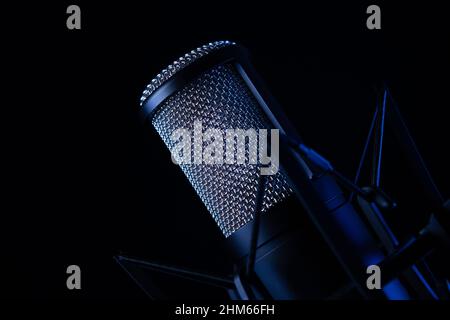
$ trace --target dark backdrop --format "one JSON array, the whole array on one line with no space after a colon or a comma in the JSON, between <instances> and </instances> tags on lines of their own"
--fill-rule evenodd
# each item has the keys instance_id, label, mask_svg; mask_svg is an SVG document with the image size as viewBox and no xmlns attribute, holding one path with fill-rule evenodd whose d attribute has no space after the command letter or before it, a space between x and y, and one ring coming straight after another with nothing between
<instances>
[{"instance_id":1,"label":"dark backdrop","mask_svg":"<svg viewBox=\"0 0 450 320\"><path fill-rule=\"evenodd\" d=\"M143 294L113 261L112 256L120 252L220 273L229 271L230 262L224 250L223 237L179 169L170 162L169 153L154 131L142 127L138 120L139 97L147 82L169 63L187 51L210 41L225 39L236 41L250 49L258 70L307 143L327 157L346 175L354 175L375 104L373 88L384 81L388 83L435 178L444 195L449 196L448 110L448 20L441 5L380 4L382 11L382 30L370 31L365 27L367 3L355 4L291 1L210 1L205 3L154 1L89 2L76 0L82 11L82 31L68 31L65 24L67 3L16 4L3 10L5 74L7 81L3 110L5 116L5 207L3 211L4 241L5 293L18 297L53 298L144 298ZM389 133L382 181L389 193L400 200L400 209L389 218L403 237L423 223L427 207ZM81 265L82 273L82 291L70 291L65 288L66 267L71 264ZM160 279L161 283L182 297L188 287L192 292L191 297L206 297L202 288L170 284L170 279ZM208 293L207 297L220 297L220 292Z\"/></svg>"}]
</instances>

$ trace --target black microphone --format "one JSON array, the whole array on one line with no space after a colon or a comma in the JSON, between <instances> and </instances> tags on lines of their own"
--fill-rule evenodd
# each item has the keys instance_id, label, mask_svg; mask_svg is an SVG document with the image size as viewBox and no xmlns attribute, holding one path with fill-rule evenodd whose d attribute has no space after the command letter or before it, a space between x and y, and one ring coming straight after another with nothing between
<instances>
[{"instance_id":1,"label":"black microphone","mask_svg":"<svg viewBox=\"0 0 450 320\"><path fill-rule=\"evenodd\" d=\"M218 41L200 47L182 56L156 76L145 89L140 101L143 119L155 128L222 232L241 267L248 258L256 215L261 212L254 264L254 279L272 299L320 299L338 296L355 297L385 296L396 299L406 299L410 297L402 283L396 278L378 292L370 291L361 281L366 275L367 266L381 261L385 256L367 225L346 198L334 178L309 166L298 152L287 141L302 141L253 68L246 49L230 41ZM250 144L252 137L244 141L244 154L238 152L238 138L232 140L231 149L218 140L237 128L247 134L253 130L269 134L271 139L279 134L280 142L278 146L276 139L266 145L272 154L269 170L263 173L268 166L251 160L261 154L261 144L251 151ZM260 135L256 137L260 144L265 136ZM279 160L272 156L279 150ZM216 162L222 155L226 160ZM230 154L234 163L225 157ZM209 147L217 142L212 152ZM263 175L264 185L259 184Z\"/></svg>"}]
</instances>

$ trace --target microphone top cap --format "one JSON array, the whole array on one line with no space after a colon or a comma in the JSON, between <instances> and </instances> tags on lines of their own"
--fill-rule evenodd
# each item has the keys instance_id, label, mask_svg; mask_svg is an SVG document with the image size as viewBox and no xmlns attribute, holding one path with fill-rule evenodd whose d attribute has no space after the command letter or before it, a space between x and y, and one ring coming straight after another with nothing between
<instances>
[{"instance_id":1,"label":"microphone top cap","mask_svg":"<svg viewBox=\"0 0 450 320\"><path fill-rule=\"evenodd\" d=\"M197 48L187 53L176 60L166 68L164 69L154 78L151 81L146 87L141 96L140 101L141 108L148 97L167 81L175 74L198 59L202 57L207 55L212 52L222 48L236 45L236 43L231 41L223 40L225 41L218 41L212 42Z\"/></svg>"}]
</instances>

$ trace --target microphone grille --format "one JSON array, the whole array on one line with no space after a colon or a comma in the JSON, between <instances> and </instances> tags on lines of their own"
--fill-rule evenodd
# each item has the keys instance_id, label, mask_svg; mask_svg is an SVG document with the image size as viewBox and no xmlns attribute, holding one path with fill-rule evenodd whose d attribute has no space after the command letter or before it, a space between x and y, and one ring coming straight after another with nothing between
<instances>
[{"instance_id":1,"label":"microphone grille","mask_svg":"<svg viewBox=\"0 0 450 320\"><path fill-rule=\"evenodd\" d=\"M176 60L165 69L162 70L146 87L140 99L140 104L141 106L150 95L164 83L172 77L176 73L184 68L189 65L196 60L216 50L220 49L224 47L233 46L237 44L230 41L225 40L223 41L218 41L212 42L197 48L188 53Z\"/></svg>"},{"instance_id":2,"label":"microphone grille","mask_svg":"<svg viewBox=\"0 0 450 320\"><path fill-rule=\"evenodd\" d=\"M175 145L171 138L173 131L180 128L185 128L194 133L194 142L195 138L194 121L201 121L203 128L216 128L222 130L237 128L245 130L250 129L270 129L269 122L263 113L260 106L235 68L233 64L221 64L208 70L163 101L152 118L152 124L171 151ZM260 168L255 164L243 164L179 164L182 170L213 217L226 238L253 219L256 202L259 174ZM263 199L263 212L267 212L270 208L290 195L292 191L283 173L279 170L276 174L267 176ZM193 146L191 150L191 156L195 155ZM203 143L201 153L207 145ZM248 147L245 157L249 158ZM230 45L224 43L220 45Z\"/></svg>"}]
</instances>

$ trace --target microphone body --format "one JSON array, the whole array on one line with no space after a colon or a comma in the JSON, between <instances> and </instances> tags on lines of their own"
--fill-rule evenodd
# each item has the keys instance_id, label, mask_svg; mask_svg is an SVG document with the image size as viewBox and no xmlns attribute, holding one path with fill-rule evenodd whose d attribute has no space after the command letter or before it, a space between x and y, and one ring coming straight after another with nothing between
<instances>
[{"instance_id":1,"label":"microphone body","mask_svg":"<svg viewBox=\"0 0 450 320\"><path fill-rule=\"evenodd\" d=\"M254 216L261 214L255 264L255 275L273 299L323 299L331 297L343 287L350 287L346 297L359 297L384 296L395 299L406 299L410 296L399 280L394 279L380 292L369 291L360 281L366 274L367 266L381 261L385 256L366 224L347 200L338 184L331 176L316 172L305 163L300 155L285 142L286 137L301 141L299 136L254 70L246 50L232 42L218 41L204 46L190 52L162 71L146 88L141 99L143 120L154 127L170 150L176 146L172 133L181 127L192 131L194 142L208 127L225 131L231 128L279 130L281 140L278 172L267 176L262 198L262 212L254 213L260 167L252 164L226 164L180 163L179 165L223 233L236 260L244 262L249 253ZM190 149L193 157L203 152L207 145L204 141ZM192 141L183 141L185 147L191 146ZM197 121L203 124L199 131L196 127Z\"/></svg>"}]
</instances>

